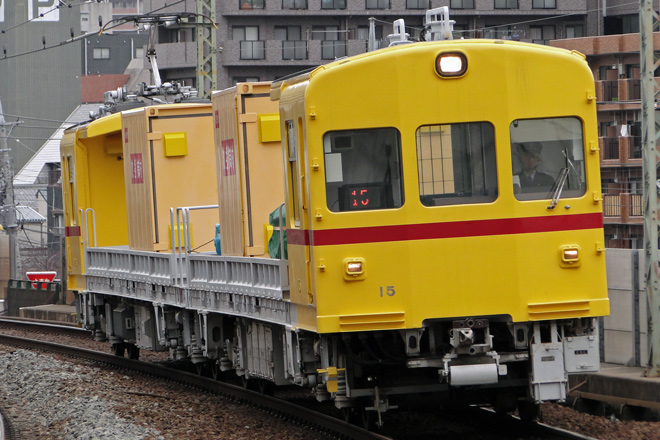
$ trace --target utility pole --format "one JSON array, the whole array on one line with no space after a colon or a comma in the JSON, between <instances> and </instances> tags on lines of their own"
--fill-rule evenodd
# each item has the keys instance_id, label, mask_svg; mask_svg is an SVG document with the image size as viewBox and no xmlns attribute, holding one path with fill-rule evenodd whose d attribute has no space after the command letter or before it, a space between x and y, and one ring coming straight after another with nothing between
<instances>
[{"instance_id":1,"label":"utility pole","mask_svg":"<svg viewBox=\"0 0 660 440\"><path fill-rule=\"evenodd\" d=\"M196 88L200 97L210 98L212 91L217 89L217 29L215 25L216 17L216 0L196 0L197 28L196 26L197 38L197 70L196 74L197 82ZM208 20L204 21L206 16L211 22L210 26Z\"/></svg>"},{"instance_id":2,"label":"utility pole","mask_svg":"<svg viewBox=\"0 0 660 440\"><path fill-rule=\"evenodd\" d=\"M659 131L657 128L655 114L656 86L654 75L659 63L654 62L653 33L658 24L658 15L653 8L653 0L640 0L639 16L640 20L640 54L641 76L641 109L642 131L643 175L644 218L644 241L648 330L648 363L645 375L649 377L660 377L660 278L658 258L658 201L657 172L658 156L656 147Z\"/></svg>"},{"instance_id":3,"label":"utility pole","mask_svg":"<svg viewBox=\"0 0 660 440\"><path fill-rule=\"evenodd\" d=\"M5 122L1 101L0 102L0 223L9 236L10 276L11 279L17 279L18 275L18 255L17 232L18 227L16 219L16 210L14 202L13 177L12 163L10 154L11 150L7 146L7 139L13 127L20 122L10 123Z\"/></svg>"}]
</instances>

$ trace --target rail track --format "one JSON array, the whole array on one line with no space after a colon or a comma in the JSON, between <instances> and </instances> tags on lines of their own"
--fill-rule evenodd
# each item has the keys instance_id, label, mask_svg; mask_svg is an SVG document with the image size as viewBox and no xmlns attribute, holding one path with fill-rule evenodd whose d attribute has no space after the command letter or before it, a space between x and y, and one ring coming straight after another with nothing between
<instances>
[{"instance_id":1,"label":"rail track","mask_svg":"<svg viewBox=\"0 0 660 440\"><path fill-rule=\"evenodd\" d=\"M356 439L389 439L394 438L402 440L424 438L448 439L461 438L462 433L435 433L431 436L420 437L416 430L416 426L411 426L409 435L398 431L394 437L388 437L381 434L368 431L337 418L326 415L287 401L262 394L237 386L198 375L152 363L139 361L93 350L63 345L41 340L0 334L0 344L54 353L74 358L79 358L110 366L117 369L133 371L147 376L156 377L193 387L237 401L283 417L297 423L339 438ZM593 440L592 438L538 423L524 425L518 419L508 416L502 416L486 410L479 411L475 408L466 414L464 423L481 425L481 431L491 431L492 436L478 438L493 439L512 438L511 434L515 432L514 438L548 440ZM90 333L74 327L14 320L0 319L0 333L3 329L14 328L26 329L30 332L55 332L90 339ZM0 440L18 438L11 435L11 425L6 436L0 436Z\"/></svg>"}]
</instances>

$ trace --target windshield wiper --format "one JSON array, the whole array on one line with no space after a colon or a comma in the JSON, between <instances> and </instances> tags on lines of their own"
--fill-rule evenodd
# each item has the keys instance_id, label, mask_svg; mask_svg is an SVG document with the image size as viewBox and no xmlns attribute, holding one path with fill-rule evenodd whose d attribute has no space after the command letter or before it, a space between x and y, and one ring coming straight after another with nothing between
<instances>
[{"instance_id":1,"label":"windshield wiper","mask_svg":"<svg viewBox=\"0 0 660 440\"><path fill-rule=\"evenodd\" d=\"M547 206L546 210L553 210L557 205L568 176L569 172L569 168L563 168L561 171L556 184L556 188L553 194L550 205Z\"/></svg>"}]
</instances>

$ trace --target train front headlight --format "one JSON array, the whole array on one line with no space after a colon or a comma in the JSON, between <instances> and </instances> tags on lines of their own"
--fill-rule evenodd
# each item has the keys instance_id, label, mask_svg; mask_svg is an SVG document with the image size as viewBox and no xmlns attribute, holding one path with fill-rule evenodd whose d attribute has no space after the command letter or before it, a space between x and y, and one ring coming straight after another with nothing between
<instances>
[{"instance_id":1,"label":"train front headlight","mask_svg":"<svg viewBox=\"0 0 660 440\"><path fill-rule=\"evenodd\" d=\"M448 52L439 54L436 58L435 67L436 71L440 76L449 78L454 77L460 77L466 73L468 65L466 55L460 52Z\"/></svg>"}]
</instances>

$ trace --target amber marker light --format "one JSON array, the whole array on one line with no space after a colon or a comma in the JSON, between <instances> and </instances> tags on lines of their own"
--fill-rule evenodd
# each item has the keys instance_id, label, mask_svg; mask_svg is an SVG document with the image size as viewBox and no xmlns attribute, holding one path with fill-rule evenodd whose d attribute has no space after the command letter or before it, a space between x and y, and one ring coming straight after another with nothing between
<instances>
[{"instance_id":1,"label":"amber marker light","mask_svg":"<svg viewBox=\"0 0 660 440\"><path fill-rule=\"evenodd\" d=\"M347 273L352 274L358 274L362 273L362 262L360 261L351 261L353 262L348 262L347 267Z\"/></svg>"},{"instance_id":2,"label":"amber marker light","mask_svg":"<svg viewBox=\"0 0 660 440\"><path fill-rule=\"evenodd\" d=\"M351 281L359 280L364 279L366 274L365 269L365 260L362 258L348 258L344 260L344 279Z\"/></svg>"},{"instance_id":3,"label":"amber marker light","mask_svg":"<svg viewBox=\"0 0 660 440\"><path fill-rule=\"evenodd\" d=\"M562 263L565 265L576 265L580 262L579 255L579 246L573 245L568 245L560 247L560 252Z\"/></svg>"},{"instance_id":4,"label":"amber marker light","mask_svg":"<svg viewBox=\"0 0 660 440\"><path fill-rule=\"evenodd\" d=\"M463 53L457 52L449 52L445 53L442 53L437 56L435 65L436 71L441 77L459 77L465 74L467 70L467 58Z\"/></svg>"}]
</instances>

